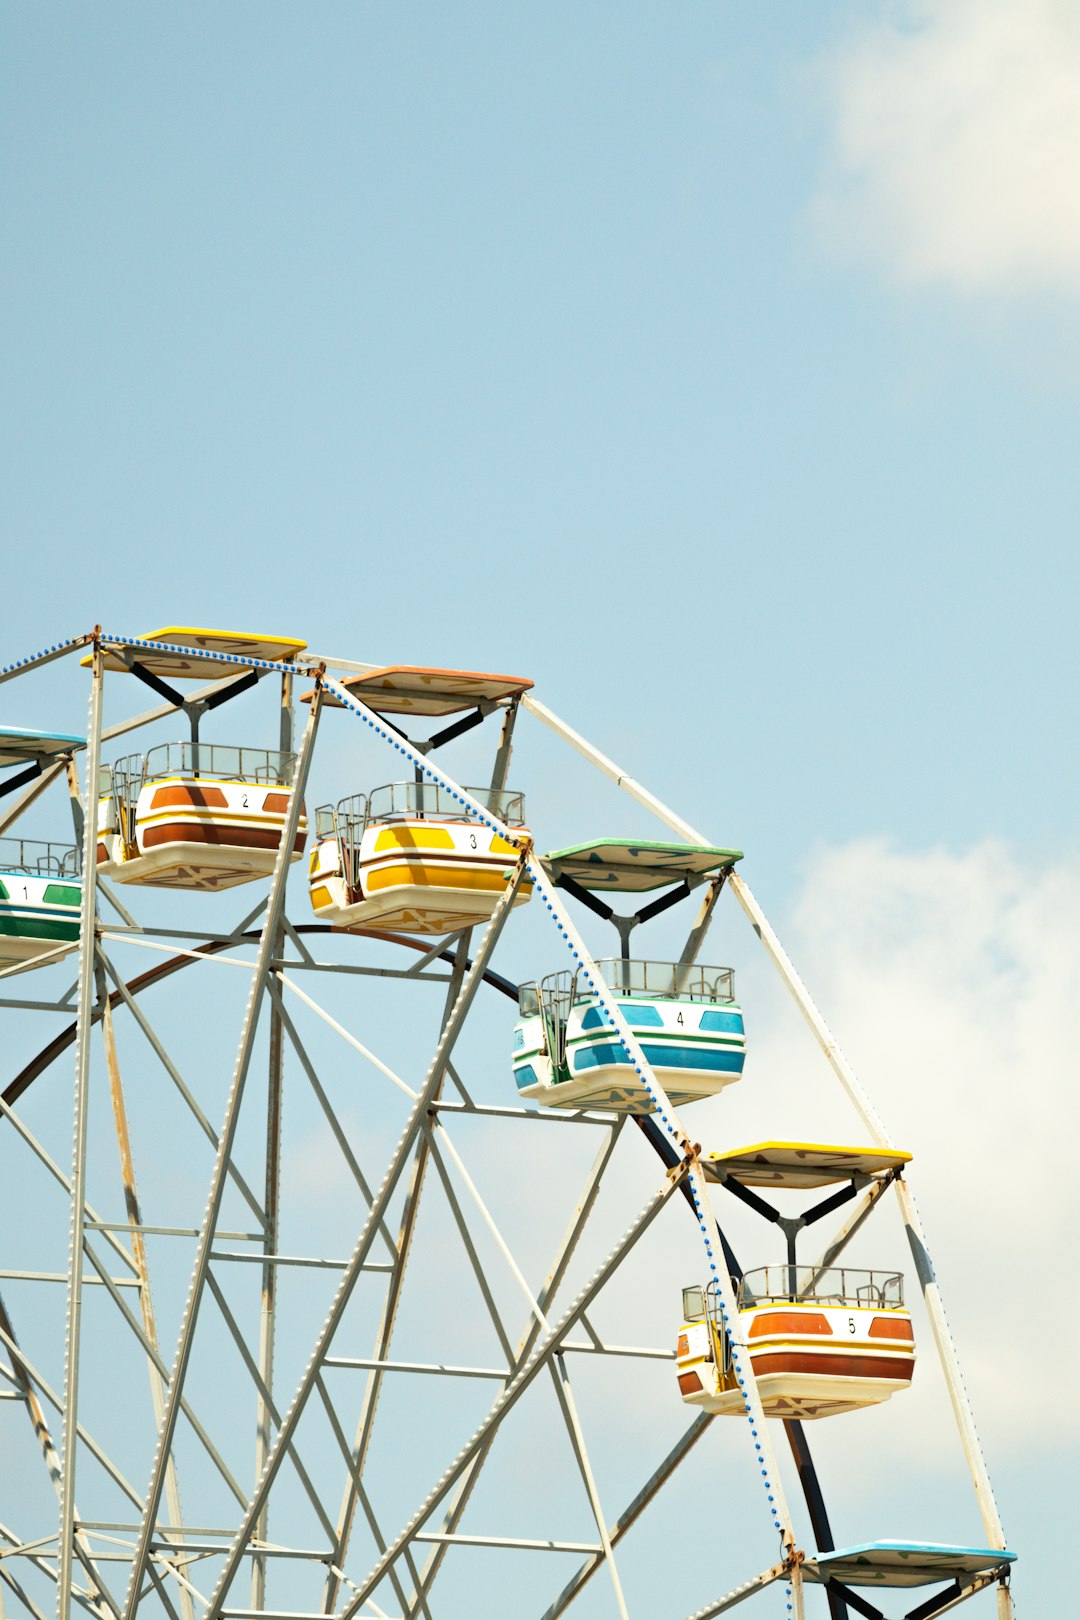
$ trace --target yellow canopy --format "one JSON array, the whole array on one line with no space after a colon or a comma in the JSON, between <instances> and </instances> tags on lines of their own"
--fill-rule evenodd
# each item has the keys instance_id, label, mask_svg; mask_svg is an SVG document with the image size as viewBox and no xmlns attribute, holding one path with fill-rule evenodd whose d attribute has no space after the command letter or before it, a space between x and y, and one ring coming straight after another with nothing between
<instances>
[{"instance_id":1,"label":"yellow canopy","mask_svg":"<svg viewBox=\"0 0 1080 1620\"><path fill-rule=\"evenodd\" d=\"M190 654L167 651L158 652L146 647L131 648L132 657L155 675L166 680L223 677L242 673L249 665L243 660L289 661L307 647L306 641L263 634L235 632L194 627L171 626L156 631L142 639L177 645L191 649ZM104 668L127 673L127 666L118 655L105 651ZM236 663L201 657L203 653L236 655ZM83 665L90 665L92 657L82 658Z\"/></svg>"},{"instance_id":2,"label":"yellow canopy","mask_svg":"<svg viewBox=\"0 0 1080 1620\"><path fill-rule=\"evenodd\" d=\"M831 1144L769 1141L721 1153L710 1153L701 1159L702 1168L707 1179L717 1181L730 1177L747 1186L813 1189L844 1181L857 1174L877 1176L891 1169L899 1170L911 1160L912 1155L897 1149L861 1147Z\"/></svg>"}]
</instances>

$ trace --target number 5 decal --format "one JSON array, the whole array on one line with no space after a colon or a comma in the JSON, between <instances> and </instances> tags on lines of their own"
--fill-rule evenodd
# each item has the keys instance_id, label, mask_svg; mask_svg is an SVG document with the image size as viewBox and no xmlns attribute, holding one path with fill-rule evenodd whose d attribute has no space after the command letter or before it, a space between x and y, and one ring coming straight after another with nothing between
<instances>
[{"instance_id":1,"label":"number 5 decal","mask_svg":"<svg viewBox=\"0 0 1080 1620\"><path fill-rule=\"evenodd\" d=\"M848 1325L849 1333L853 1335L856 1333L856 1323L853 1317L849 1316L848 1321Z\"/></svg>"}]
</instances>

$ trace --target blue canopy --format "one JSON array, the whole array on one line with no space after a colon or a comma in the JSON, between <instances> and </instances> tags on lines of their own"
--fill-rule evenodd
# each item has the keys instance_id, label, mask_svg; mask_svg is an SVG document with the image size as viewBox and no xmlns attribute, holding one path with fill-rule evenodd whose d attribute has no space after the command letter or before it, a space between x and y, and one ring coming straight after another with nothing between
<instances>
[{"instance_id":1,"label":"blue canopy","mask_svg":"<svg viewBox=\"0 0 1080 1620\"><path fill-rule=\"evenodd\" d=\"M992 1573L1015 1560L1016 1555L1006 1549L986 1549L886 1540L821 1554L803 1565L806 1580L823 1583L830 1580L846 1585L876 1587L912 1587Z\"/></svg>"},{"instance_id":2,"label":"blue canopy","mask_svg":"<svg viewBox=\"0 0 1080 1620\"><path fill-rule=\"evenodd\" d=\"M87 740L82 737L43 732L16 727L0 727L0 767L43 761L52 756L70 753L85 748Z\"/></svg>"}]
</instances>

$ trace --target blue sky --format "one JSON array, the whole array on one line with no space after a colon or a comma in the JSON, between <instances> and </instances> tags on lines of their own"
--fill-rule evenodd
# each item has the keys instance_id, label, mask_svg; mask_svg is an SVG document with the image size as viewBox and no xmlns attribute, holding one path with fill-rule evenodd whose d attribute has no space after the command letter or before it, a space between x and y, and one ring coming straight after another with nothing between
<instances>
[{"instance_id":1,"label":"blue sky","mask_svg":"<svg viewBox=\"0 0 1080 1620\"><path fill-rule=\"evenodd\" d=\"M4 23L4 538L31 591L18 645L109 616L137 629L168 621L263 624L358 657L522 667L568 711L619 698L632 668L634 724L654 769L681 771L701 817L716 791L658 739L739 735L722 780L725 837L764 840L779 873L813 843L873 830L920 842L995 834L1059 851L1075 702L1071 678L1075 486L1075 308L1061 289L973 294L941 281L894 285L887 265L839 257L814 216L832 150L827 68L863 14L786 4L756 12L701 6L626 15L624 7L262 7L9 11Z\"/></svg>"},{"instance_id":2,"label":"blue sky","mask_svg":"<svg viewBox=\"0 0 1080 1620\"><path fill-rule=\"evenodd\" d=\"M868 907L882 960L912 962L963 916L955 957L982 975L1015 917L994 1006L1040 975L1031 940L1053 938L1068 960L1077 935L1053 897L1074 892L1080 211L1073 165L1080 49L1074 15L1053 0L889 6L433 5L411 5L8 7L0 21L2 531L16 612L6 643L11 658L97 622L134 634L173 622L276 630L348 658L506 669L534 677L541 696L717 839L748 850L747 875L833 987L837 1025L861 1017L846 949L812 913L820 862L831 862L855 934ZM1073 1058L1062 995L1043 1067L1048 1108L1071 1108ZM939 898L957 899L925 933L929 852ZM889 1070L888 1042L867 1027L863 1050ZM875 883L896 908L891 936L874 909ZM0 695L4 720L32 724L7 686ZM941 1038L967 1061L974 1024ZM952 1008L967 988L942 967L942 994ZM1012 1452L1016 1511L1029 1495Z\"/></svg>"}]
</instances>

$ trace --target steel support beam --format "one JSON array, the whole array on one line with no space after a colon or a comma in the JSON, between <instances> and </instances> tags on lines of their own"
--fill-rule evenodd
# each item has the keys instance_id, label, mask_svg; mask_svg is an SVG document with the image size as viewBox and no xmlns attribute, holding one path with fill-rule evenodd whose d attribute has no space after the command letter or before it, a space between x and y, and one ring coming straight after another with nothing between
<instances>
[{"instance_id":1,"label":"steel support beam","mask_svg":"<svg viewBox=\"0 0 1080 1620\"><path fill-rule=\"evenodd\" d=\"M43 1462L59 1504L62 1504L62 1469L43 1409L35 1391L30 1373L18 1349L14 1327L2 1298L0 1298L0 1323L12 1360L12 1370L19 1395L24 1403L40 1450ZM76 1555L98 1595L89 1604L100 1616L107 1612L119 1615L119 1606L101 1578L93 1560L89 1544L77 1524L74 1533Z\"/></svg>"},{"instance_id":2,"label":"steel support beam","mask_svg":"<svg viewBox=\"0 0 1080 1620\"><path fill-rule=\"evenodd\" d=\"M91 631L63 641L34 655L14 662L0 671L0 684L26 673L31 669L42 667L58 659L96 643L100 633L100 627L96 627Z\"/></svg>"},{"instance_id":3,"label":"steel support beam","mask_svg":"<svg viewBox=\"0 0 1080 1620\"><path fill-rule=\"evenodd\" d=\"M333 1556L323 1595L324 1612L332 1614L340 1584L336 1571L345 1565L381 1388L382 1372L376 1368L368 1381L357 1422L349 1472L343 1492ZM372 1357L381 1361L389 1357L405 1273L417 1220L430 1149L428 1133L422 1129L415 1142L408 1186L393 1252L395 1265L388 1284ZM466 971L471 930L465 932L456 951L449 990L445 1001L440 1034L444 1033L448 1021L459 998ZM441 1097L443 1081L441 1077L430 1101L434 1105Z\"/></svg>"},{"instance_id":4,"label":"steel support beam","mask_svg":"<svg viewBox=\"0 0 1080 1620\"><path fill-rule=\"evenodd\" d=\"M549 1369L600 1539L600 1555L610 1574L615 1601L621 1620L630 1620L614 1554L614 1546L608 1531L577 1408L563 1354L557 1353L549 1363Z\"/></svg>"},{"instance_id":5,"label":"steel support beam","mask_svg":"<svg viewBox=\"0 0 1080 1620\"><path fill-rule=\"evenodd\" d=\"M125 1620L133 1620L138 1607L169 1458L180 1411L179 1402L192 1352L195 1332L245 1086L250 1065L263 991L278 941L278 929L284 907L285 889L321 711L323 688L318 678L297 765L296 775L278 849L222 1130L219 1138L208 1201L198 1245L149 1486L132 1568L125 1608Z\"/></svg>"},{"instance_id":6,"label":"steel support beam","mask_svg":"<svg viewBox=\"0 0 1080 1620\"><path fill-rule=\"evenodd\" d=\"M711 1620L739 1605L749 1597L786 1577L789 1573L787 1565L781 1563L773 1566L752 1579L732 1589L721 1598L707 1605L690 1616L688 1620Z\"/></svg>"},{"instance_id":7,"label":"steel support beam","mask_svg":"<svg viewBox=\"0 0 1080 1620\"><path fill-rule=\"evenodd\" d=\"M100 645L94 644L89 705L83 840L78 997L76 1021L77 1036L74 1087L74 1117L69 1276L65 1338L64 1418L62 1440L62 1486L57 1603L58 1620L70 1620L74 1547L76 1479L84 1253L84 1223L86 1212L87 1137L89 1110L90 1049L96 962L96 811L101 739L104 671Z\"/></svg>"},{"instance_id":8,"label":"steel support beam","mask_svg":"<svg viewBox=\"0 0 1080 1620\"><path fill-rule=\"evenodd\" d=\"M625 1123L625 1116L619 1115L612 1124L608 1120L606 1137L599 1148L537 1299L542 1310L550 1303L564 1279L599 1193L603 1177ZM442 1522L442 1533L453 1534L459 1525L493 1442L493 1436L480 1450L457 1486ZM540 1322L534 1312L530 1312L530 1319L516 1349L511 1370L515 1375L522 1370L542 1331ZM420 1586L407 1613L410 1617L416 1614L415 1603L432 1587L445 1553L445 1547L437 1547L425 1566ZM509 1378L503 1377L504 1390ZM564 1341L563 1350L571 1347Z\"/></svg>"},{"instance_id":9,"label":"steel support beam","mask_svg":"<svg viewBox=\"0 0 1080 1620\"><path fill-rule=\"evenodd\" d=\"M57 762L43 768L41 772L15 801L0 813L0 835L3 835L64 771L70 756L66 756Z\"/></svg>"},{"instance_id":10,"label":"steel support beam","mask_svg":"<svg viewBox=\"0 0 1080 1620\"><path fill-rule=\"evenodd\" d=\"M686 1173L684 1169L671 1176L640 1213L618 1244L521 1370L512 1377L469 1442L434 1487L410 1521L394 1539L367 1577L357 1585L355 1594L340 1612L337 1620L350 1620L371 1596L396 1560L481 1450L585 1314L591 1304L680 1185ZM217 1612L212 1604L210 1620Z\"/></svg>"},{"instance_id":11,"label":"steel support beam","mask_svg":"<svg viewBox=\"0 0 1080 1620\"><path fill-rule=\"evenodd\" d=\"M283 1089L284 1029L278 1002L272 998L270 1008L265 1165L263 1208L265 1217L263 1255L279 1253L280 1220L281 1124ZM261 1478L270 1447L277 1288L277 1266L267 1263L263 1265L259 1325L259 1373L266 1395L260 1391L257 1404L254 1480ZM292 754L294 739L292 673L283 674L281 681L279 749L282 754ZM266 1584L266 1560L257 1554L251 1562L251 1608L259 1609L265 1606ZM274 960L283 955L285 939L284 909L275 931ZM268 1540L268 1512L265 1508L254 1532L259 1542Z\"/></svg>"},{"instance_id":12,"label":"steel support beam","mask_svg":"<svg viewBox=\"0 0 1080 1620\"><path fill-rule=\"evenodd\" d=\"M155 1352L160 1353L146 1247L121 1073L116 1048L111 1004L102 984L102 1036L112 1104L126 1210L131 1229L131 1243L139 1286L139 1302L144 1334ZM164 1382L159 1362L148 1355L147 1366L155 1427L160 1427L164 1411ZM166 1474L165 1490L172 1524L182 1527L183 1519L175 1461L170 1457ZM184 1620L196 1620L191 1592L180 1585L180 1610ZM176 1532L183 1540L182 1528Z\"/></svg>"},{"instance_id":13,"label":"steel support beam","mask_svg":"<svg viewBox=\"0 0 1080 1620\"><path fill-rule=\"evenodd\" d=\"M680 1439L606 1532L611 1546L616 1546L648 1506L714 1420L714 1414L699 1412ZM602 1564L603 1548L590 1555L542 1616L540 1620L559 1620Z\"/></svg>"},{"instance_id":14,"label":"steel support beam","mask_svg":"<svg viewBox=\"0 0 1080 1620\"><path fill-rule=\"evenodd\" d=\"M314 1393L317 1376L368 1256L371 1247L422 1127L426 1112L441 1083L447 1061L482 979L485 967L512 906L525 872L524 851L489 923L478 954L467 971L461 990L444 1028L426 1078L357 1243L307 1367L273 1443L263 1475L255 1491L253 1501L230 1546L210 1606L208 1620L214 1620L221 1609L263 1507L310 1396Z\"/></svg>"}]
</instances>

